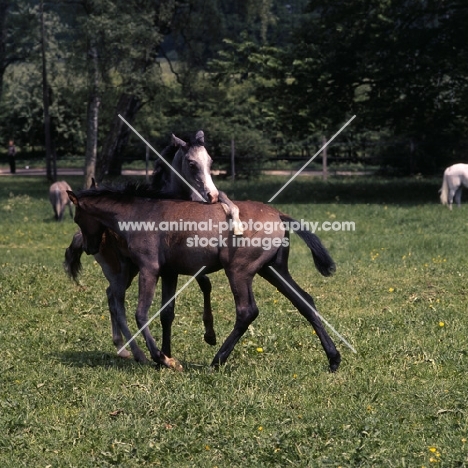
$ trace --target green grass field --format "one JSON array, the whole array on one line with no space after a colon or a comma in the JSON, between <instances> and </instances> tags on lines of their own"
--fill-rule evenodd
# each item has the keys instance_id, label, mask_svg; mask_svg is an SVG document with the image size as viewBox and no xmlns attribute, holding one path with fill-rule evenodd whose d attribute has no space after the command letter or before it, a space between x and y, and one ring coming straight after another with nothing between
<instances>
[{"instance_id":1,"label":"green grass field","mask_svg":"<svg viewBox=\"0 0 468 468\"><path fill-rule=\"evenodd\" d=\"M332 334L344 360L337 374L327 373L327 360L313 331L291 304L260 277L254 284L260 315L219 372L208 368L216 350L203 342L202 297L194 283L178 297L173 332L173 352L186 368L183 374L118 358L112 345L103 274L92 257L82 257L84 268L80 287L69 281L62 269L63 254L77 228L70 218L55 224L47 197L48 184L41 178L1 177L0 182L0 330L2 357L0 364L0 465L6 467L143 467L288 467L468 467L467 371L468 347L466 239L468 204L452 212L438 204L439 179L370 180L361 178L319 180L298 177L275 201L280 209L299 219L322 222L354 221L355 232L320 231L319 235L338 265L335 276L325 279L314 269L310 252L298 237L293 235L289 267L296 281L315 297L318 310L358 352L354 354ZM215 324L219 343L231 331L235 318L232 295L223 272L212 275ZM231 196L267 201L287 179L265 178L254 182L219 183ZM134 284L127 297L129 324L136 331L133 315L138 293ZM157 319L152 324L153 335L159 340L161 328ZM81 179L70 178L71 187L80 187ZM154 314L159 308L158 296L152 308Z\"/></svg>"}]
</instances>

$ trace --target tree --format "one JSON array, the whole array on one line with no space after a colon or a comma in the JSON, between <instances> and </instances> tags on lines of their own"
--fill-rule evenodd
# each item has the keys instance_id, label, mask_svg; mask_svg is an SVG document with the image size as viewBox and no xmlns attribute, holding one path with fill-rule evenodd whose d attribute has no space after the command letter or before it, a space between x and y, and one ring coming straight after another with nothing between
<instances>
[{"instance_id":1,"label":"tree","mask_svg":"<svg viewBox=\"0 0 468 468\"><path fill-rule=\"evenodd\" d=\"M1 98L3 87L3 78L7 69L11 64L25 61L30 55L34 46L39 42L36 36L38 30L36 21L35 12L33 8L34 2L26 0L18 0L14 2L10 0L0 0L0 96Z\"/></svg>"},{"instance_id":2,"label":"tree","mask_svg":"<svg viewBox=\"0 0 468 468\"><path fill-rule=\"evenodd\" d=\"M46 43L46 32L44 16L44 7L43 0L41 0L40 5L41 42L42 74L43 105L44 125L46 156L46 171L48 180L54 183L57 179L56 155L52 148L51 129L51 122L49 109L50 99L49 85L47 75Z\"/></svg>"},{"instance_id":3,"label":"tree","mask_svg":"<svg viewBox=\"0 0 468 468\"><path fill-rule=\"evenodd\" d=\"M134 9L119 9L120 35L114 39L119 44L121 60L114 70L118 75L121 82L119 88L120 92L110 126L104 141L97 169L97 180L101 181L108 170L110 175L119 175L121 170L122 157L130 136L130 128L120 119L119 115L132 124L137 114L145 103L154 99L159 93L155 86L155 78L160 72L156 59L165 36L170 30L177 2L150 1L140 4L139 15L135 15Z\"/></svg>"},{"instance_id":4,"label":"tree","mask_svg":"<svg viewBox=\"0 0 468 468\"><path fill-rule=\"evenodd\" d=\"M38 25L33 2L26 0L18 0L14 2L7 0L0 0L0 103L3 104L4 94L4 78L7 71L12 65L26 62L30 57L38 43ZM20 139L17 130L11 120L6 117L4 125L1 125L8 138Z\"/></svg>"},{"instance_id":5,"label":"tree","mask_svg":"<svg viewBox=\"0 0 468 468\"><path fill-rule=\"evenodd\" d=\"M282 82L277 94L283 97L284 105L291 104L296 118L292 120L295 132L305 131L311 121L327 121L335 126L352 114L358 114L357 125L376 131L388 128L393 141L406 141L409 153L414 150L405 169L411 173L437 167L442 158L449 158L454 150L465 145L468 135L466 122L468 49L466 45L468 37L465 25L468 18L468 9L462 2L455 0L417 2L368 0L325 2L321 0L311 0L308 7L308 14L295 36L294 55L289 58L285 55L285 69L290 68L290 79Z\"/></svg>"}]
</instances>

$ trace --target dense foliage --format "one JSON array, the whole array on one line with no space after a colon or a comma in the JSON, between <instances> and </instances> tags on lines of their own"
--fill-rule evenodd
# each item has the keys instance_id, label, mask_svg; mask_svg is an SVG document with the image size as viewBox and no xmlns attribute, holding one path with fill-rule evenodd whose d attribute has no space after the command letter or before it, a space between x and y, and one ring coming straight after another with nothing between
<instances>
[{"instance_id":1,"label":"dense foliage","mask_svg":"<svg viewBox=\"0 0 468 468\"><path fill-rule=\"evenodd\" d=\"M468 8L461 0L422 1L390 0L366 0L326 2L322 0L274 0L229 2L221 0L141 0L134 2L102 0L51 0L44 3L46 50L53 138L58 155L84 155L97 150L97 172L119 171L122 158L143 158L145 146L122 125L117 114L123 115L160 149L164 146L171 132L182 136L203 127L214 158L228 162L234 141L239 175L254 175L266 158L306 158L317 150L323 138L332 136L353 114L358 116L330 150L332 159L369 162L408 173L433 172L454 161L463 160L468 140L467 34ZM42 149L44 142L39 7L34 0L0 0L0 134L4 145L12 137L23 150Z\"/></svg>"}]
</instances>

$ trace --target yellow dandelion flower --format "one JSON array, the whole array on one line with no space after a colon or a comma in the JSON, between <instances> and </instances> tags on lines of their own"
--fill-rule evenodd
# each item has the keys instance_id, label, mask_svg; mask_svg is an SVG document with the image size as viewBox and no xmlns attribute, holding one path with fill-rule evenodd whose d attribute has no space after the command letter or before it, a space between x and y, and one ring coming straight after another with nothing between
<instances>
[{"instance_id":1,"label":"yellow dandelion flower","mask_svg":"<svg viewBox=\"0 0 468 468\"><path fill-rule=\"evenodd\" d=\"M205 450L209 451L210 450L210 446L209 445L205 445Z\"/></svg>"},{"instance_id":2,"label":"yellow dandelion flower","mask_svg":"<svg viewBox=\"0 0 468 468\"><path fill-rule=\"evenodd\" d=\"M444 327L445 325L446 324L442 321L440 321L439 324L440 327Z\"/></svg>"},{"instance_id":3,"label":"yellow dandelion flower","mask_svg":"<svg viewBox=\"0 0 468 468\"><path fill-rule=\"evenodd\" d=\"M297 378L297 374L293 374L293 378L296 379Z\"/></svg>"},{"instance_id":4,"label":"yellow dandelion flower","mask_svg":"<svg viewBox=\"0 0 468 468\"><path fill-rule=\"evenodd\" d=\"M263 353L263 348L262 347L258 347L256 348L257 352L262 353Z\"/></svg>"},{"instance_id":5,"label":"yellow dandelion flower","mask_svg":"<svg viewBox=\"0 0 468 468\"><path fill-rule=\"evenodd\" d=\"M437 448L432 446L430 448L429 446L429 451L433 453L435 453L437 450Z\"/></svg>"},{"instance_id":6,"label":"yellow dandelion flower","mask_svg":"<svg viewBox=\"0 0 468 468\"><path fill-rule=\"evenodd\" d=\"M392 287L390 287L388 291L391 293L394 292L394 288Z\"/></svg>"},{"instance_id":7,"label":"yellow dandelion flower","mask_svg":"<svg viewBox=\"0 0 468 468\"><path fill-rule=\"evenodd\" d=\"M463 438L461 439L462 443L466 443L467 439L465 438Z\"/></svg>"},{"instance_id":8,"label":"yellow dandelion flower","mask_svg":"<svg viewBox=\"0 0 468 468\"><path fill-rule=\"evenodd\" d=\"M263 431L263 427L261 426L259 426L258 429L258 431Z\"/></svg>"}]
</instances>

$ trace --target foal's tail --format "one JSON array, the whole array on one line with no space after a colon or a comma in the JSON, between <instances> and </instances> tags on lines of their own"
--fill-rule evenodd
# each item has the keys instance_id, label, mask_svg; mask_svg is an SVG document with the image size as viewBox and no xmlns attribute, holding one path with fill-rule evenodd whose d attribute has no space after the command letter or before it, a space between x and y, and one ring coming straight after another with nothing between
<instances>
[{"instance_id":1,"label":"foal's tail","mask_svg":"<svg viewBox=\"0 0 468 468\"><path fill-rule=\"evenodd\" d=\"M316 269L324 276L331 276L336 270L336 266L330 255L317 236L309 231L302 228L300 222L284 214L280 214L280 219L288 225L289 229L293 231L304 241L311 251Z\"/></svg>"},{"instance_id":2,"label":"foal's tail","mask_svg":"<svg viewBox=\"0 0 468 468\"><path fill-rule=\"evenodd\" d=\"M448 178L447 169L444 173L443 179L443 183L441 189L439 190L440 194L440 200L443 205L448 205L448 200L449 190L447 178Z\"/></svg>"},{"instance_id":3,"label":"foal's tail","mask_svg":"<svg viewBox=\"0 0 468 468\"><path fill-rule=\"evenodd\" d=\"M65 252L65 260L63 264L65 271L70 278L77 282L78 282L78 278L82 268L81 261L81 256L83 252L83 242L81 230L75 233L75 234L70 245Z\"/></svg>"}]
</instances>

